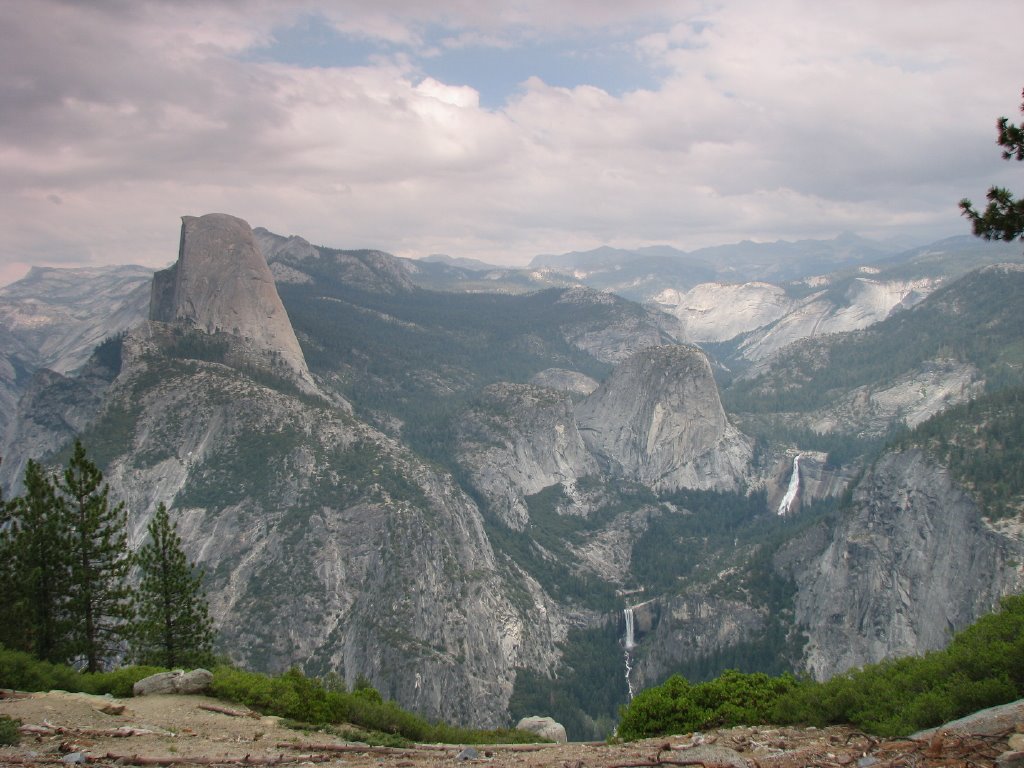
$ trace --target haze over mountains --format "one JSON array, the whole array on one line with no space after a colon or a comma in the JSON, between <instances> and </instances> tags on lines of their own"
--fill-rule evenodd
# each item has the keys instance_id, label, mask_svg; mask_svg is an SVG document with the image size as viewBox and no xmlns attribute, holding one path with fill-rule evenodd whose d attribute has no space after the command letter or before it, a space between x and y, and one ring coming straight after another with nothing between
<instances>
[{"instance_id":1,"label":"haze over mountains","mask_svg":"<svg viewBox=\"0 0 1024 768\"><path fill-rule=\"evenodd\" d=\"M833 241L738 246L684 254L652 249L538 257L527 271L399 259L375 250L343 251L273 234L221 213L185 219L178 264L155 278L134 267L72 276L42 270L0 292L6 367L2 418L7 426L0 478L11 493L27 457L60 460L62 446L78 432L129 509L135 542L161 500L173 509L187 549L205 568L223 650L241 662L275 671L297 663L313 674L364 675L387 696L428 715L493 726L542 707L562 720L575 738L600 736L628 694L623 665L624 608L635 622L631 683L635 689L679 670L696 677L729 666L829 676L853 665L938 646L1006 594L1024 588L1021 490L989 478L1024 473L1012 436L1021 405L1005 395L1024 384L1024 274L1019 248L957 238L904 252L846 235ZM986 461L966 463L948 443L906 429L944 419L941 435L972 435Z\"/></svg>"}]
</instances>

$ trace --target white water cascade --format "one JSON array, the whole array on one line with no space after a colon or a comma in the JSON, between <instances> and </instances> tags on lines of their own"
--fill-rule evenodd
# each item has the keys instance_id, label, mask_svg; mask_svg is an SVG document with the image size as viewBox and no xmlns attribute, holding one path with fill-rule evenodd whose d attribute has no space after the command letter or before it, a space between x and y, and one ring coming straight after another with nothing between
<instances>
[{"instance_id":1,"label":"white water cascade","mask_svg":"<svg viewBox=\"0 0 1024 768\"><path fill-rule=\"evenodd\" d=\"M799 491L800 484L799 471L799 462L801 457L798 453L794 459L792 472L788 487L784 496L780 503L777 511L777 515L782 516L788 514L793 503Z\"/></svg>"},{"instance_id":2,"label":"white water cascade","mask_svg":"<svg viewBox=\"0 0 1024 768\"><path fill-rule=\"evenodd\" d=\"M632 670L631 661L631 650L635 647L634 632L634 616L632 607L624 607L625 630L624 645L625 677L628 687L629 699L632 700L634 696L633 688L630 676Z\"/></svg>"}]
</instances>

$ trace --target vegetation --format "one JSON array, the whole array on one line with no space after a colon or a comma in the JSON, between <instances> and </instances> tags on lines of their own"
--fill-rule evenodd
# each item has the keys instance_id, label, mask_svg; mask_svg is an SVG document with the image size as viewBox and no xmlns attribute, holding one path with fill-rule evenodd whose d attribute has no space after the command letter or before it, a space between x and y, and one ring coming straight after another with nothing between
<instances>
[{"instance_id":1,"label":"vegetation","mask_svg":"<svg viewBox=\"0 0 1024 768\"><path fill-rule=\"evenodd\" d=\"M20 734L18 729L21 725L21 721L5 715L0 715L0 746L4 746L17 745L20 740Z\"/></svg>"},{"instance_id":2,"label":"vegetation","mask_svg":"<svg viewBox=\"0 0 1024 768\"><path fill-rule=\"evenodd\" d=\"M932 727L975 711L1024 697L1024 594L1003 599L1000 611L984 617L956 636L946 650L874 664L845 673L823 683L797 680L789 675L772 678L760 673L746 675L731 670L712 682L693 685L681 677L673 677L663 685L643 691L621 713L619 735L629 739L715 727L762 724L823 726L846 723L880 736L904 736L923 728Z\"/></svg>"},{"instance_id":3,"label":"vegetation","mask_svg":"<svg viewBox=\"0 0 1024 768\"><path fill-rule=\"evenodd\" d=\"M123 503L111 506L109 502L109 486L103 484L102 472L87 458L83 444L76 440L72 457L57 485L67 511L66 542L68 547L69 583L67 607L69 612L68 639L72 655L84 656L89 673L100 671L104 659L114 656L121 642L124 627L131 619L130 593L126 579L131 562L127 546L126 515Z\"/></svg>"},{"instance_id":4,"label":"vegetation","mask_svg":"<svg viewBox=\"0 0 1024 768\"><path fill-rule=\"evenodd\" d=\"M135 560L140 570L140 583L134 595L135 619L130 632L133 655L138 662L170 668L208 664L212 659L212 645L214 634L205 594L202 587L203 572L196 572L195 564L188 563L175 526L171 523L166 506L161 502L147 529L149 539L136 554Z\"/></svg>"},{"instance_id":5,"label":"vegetation","mask_svg":"<svg viewBox=\"0 0 1024 768\"><path fill-rule=\"evenodd\" d=\"M622 712L618 733L621 738L631 740L664 734L671 734L738 725L766 724L771 721L774 703L785 693L797 686L797 680L789 674L773 678L763 673L745 674L730 670L714 680L693 685L681 676L673 676L662 685L641 691Z\"/></svg>"},{"instance_id":6,"label":"vegetation","mask_svg":"<svg viewBox=\"0 0 1024 768\"><path fill-rule=\"evenodd\" d=\"M157 672L167 671L163 668L147 666L126 666L107 672L89 673L76 671L73 667L39 660L29 653L0 647L0 688L8 688L23 691L36 691L59 690L103 695L108 694L121 698L131 697L134 683Z\"/></svg>"},{"instance_id":7,"label":"vegetation","mask_svg":"<svg viewBox=\"0 0 1024 768\"><path fill-rule=\"evenodd\" d=\"M24 494L6 503L0 498L0 643L10 649L31 653L39 660L53 664L75 662L83 664L88 672L99 673L107 662L128 652L141 662L169 667L211 659L212 627L199 576L187 562L165 507L162 503L149 527L150 541L142 547L137 560L130 556L127 545L127 520L124 504L110 505L109 489L96 465L88 458L82 442L76 439L68 464L58 478L48 475L37 461L28 461L23 481ZM128 582L129 570L137 561L140 572L140 587L134 591Z\"/></svg>"},{"instance_id":8,"label":"vegetation","mask_svg":"<svg viewBox=\"0 0 1024 768\"><path fill-rule=\"evenodd\" d=\"M439 723L430 723L419 716L402 709L394 702L383 700L378 692L367 684L357 685L353 691L330 689L320 680L307 677L295 668L275 677L220 666L215 671L211 692L219 698L243 704L261 712L313 725L350 724L366 730L399 736L410 741L478 744L527 742L537 740L534 735L509 729L487 730L461 728Z\"/></svg>"},{"instance_id":9,"label":"vegetation","mask_svg":"<svg viewBox=\"0 0 1024 768\"><path fill-rule=\"evenodd\" d=\"M986 194L988 204L983 212L976 211L969 199L964 199L959 203L963 214L971 221L974 234L987 240L1000 240L1011 241L1018 238L1024 238L1024 199L1014 199L1012 193L1005 188L991 187ZM1024 162L1024 123L1018 125L1010 124L1008 118L1000 117L997 123L998 134L997 143L1004 148L1002 156L1005 160L1015 159ZM1024 113L1024 103L1021 108Z\"/></svg>"}]
</instances>

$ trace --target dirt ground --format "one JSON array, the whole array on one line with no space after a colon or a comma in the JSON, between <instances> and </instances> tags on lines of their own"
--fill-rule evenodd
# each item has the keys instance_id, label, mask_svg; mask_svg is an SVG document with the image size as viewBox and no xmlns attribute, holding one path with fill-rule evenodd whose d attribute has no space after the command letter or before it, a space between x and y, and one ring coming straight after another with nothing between
<instances>
[{"instance_id":1,"label":"dirt ground","mask_svg":"<svg viewBox=\"0 0 1024 768\"><path fill-rule=\"evenodd\" d=\"M835 766L843 768L885 768L889 766L994 766L999 755L1007 750L1008 733L986 738L938 737L928 741L880 742L850 729L738 728L620 744L591 744L479 746L466 755L461 746L423 745L403 749L366 747L323 734L300 732L283 727L277 718L248 716L222 702L200 696L162 695L121 700L58 691L0 699L0 713L23 721L22 743L16 747L0 747L0 765L62 765L80 762L96 765L307 765L322 764L407 768L463 764L508 767L604 768L659 765L752 766L763 768L796 768L804 766ZM203 707L231 709L235 714L212 711Z\"/></svg>"}]
</instances>

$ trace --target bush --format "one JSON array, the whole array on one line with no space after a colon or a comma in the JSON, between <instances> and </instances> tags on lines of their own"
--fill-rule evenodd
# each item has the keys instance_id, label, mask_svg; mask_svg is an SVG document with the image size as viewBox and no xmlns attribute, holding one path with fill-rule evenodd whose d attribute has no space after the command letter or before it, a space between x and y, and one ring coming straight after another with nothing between
<instances>
[{"instance_id":1,"label":"bush","mask_svg":"<svg viewBox=\"0 0 1024 768\"><path fill-rule=\"evenodd\" d=\"M80 673L68 666L38 660L28 653L0 648L0 688L8 688L25 691L38 691L61 690L99 695L109 694L121 698L131 697L133 684L144 677L167 670L157 667L133 666L123 667L110 672L92 673Z\"/></svg>"},{"instance_id":2,"label":"bush","mask_svg":"<svg viewBox=\"0 0 1024 768\"><path fill-rule=\"evenodd\" d=\"M20 734L18 729L22 721L13 719L5 715L0 715L0 746L16 746L20 740Z\"/></svg>"},{"instance_id":3,"label":"bush","mask_svg":"<svg viewBox=\"0 0 1024 768\"><path fill-rule=\"evenodd\" d=\"M535 741L534 735L512 730L487 731L461 728L440 723L433 725L421 717L403 709L394 702L384 700L368 681L361 680L354 691L348 693L334 680L329 680L330 690L319 680L307 677L297 668L275 677L223 666L215 669L211 692L216 697L248 706L255 710L313 726L348 724L370 731L373 740L392 744L395 736L409 741L457 743L498 743ZM372 736L373 731L384 736Z\"/></svg>"},{"instance_id":4,"label":"bush","mask_svg":"<svg viewBox=\"0 0 1024 768\"><path fill-rule=\"evenodd\" d=\"M26 652L10 650L0 647L0 687L24 691L66 690L71 691L78 691L81 675L71 668L66 666L38 660Z\"/></svg>"},{"instance_id":5,"label":"bush","mask_svg":"<svg viewBox=\"0 0 1024 768\"><path fill-rule=\"evenodd\" d=\"M694 685L681 676L674 676L661 686L643 691L622 711L618 735L628 740L673 733L683 733L710 728L769 723L776 703L780 696L796 687L798 682L790 674L772 678L762 673L745 674L731 669L714 680Z\"/></svg>"},{"instance_id":6,"label":"bush","mask_svg":"<svg viewBox=\"0 0 1024 768\"><path fill-rule=\"evenodd\" d=\"M109 694L118 698L130 698L133 694L133 687L136 682L157 673L169 671L162 667L150 666L127 666L109 672L89 673L81 673L80 678L80 691L96 695L102 695Z\"/></svg>"}]
</instances>

